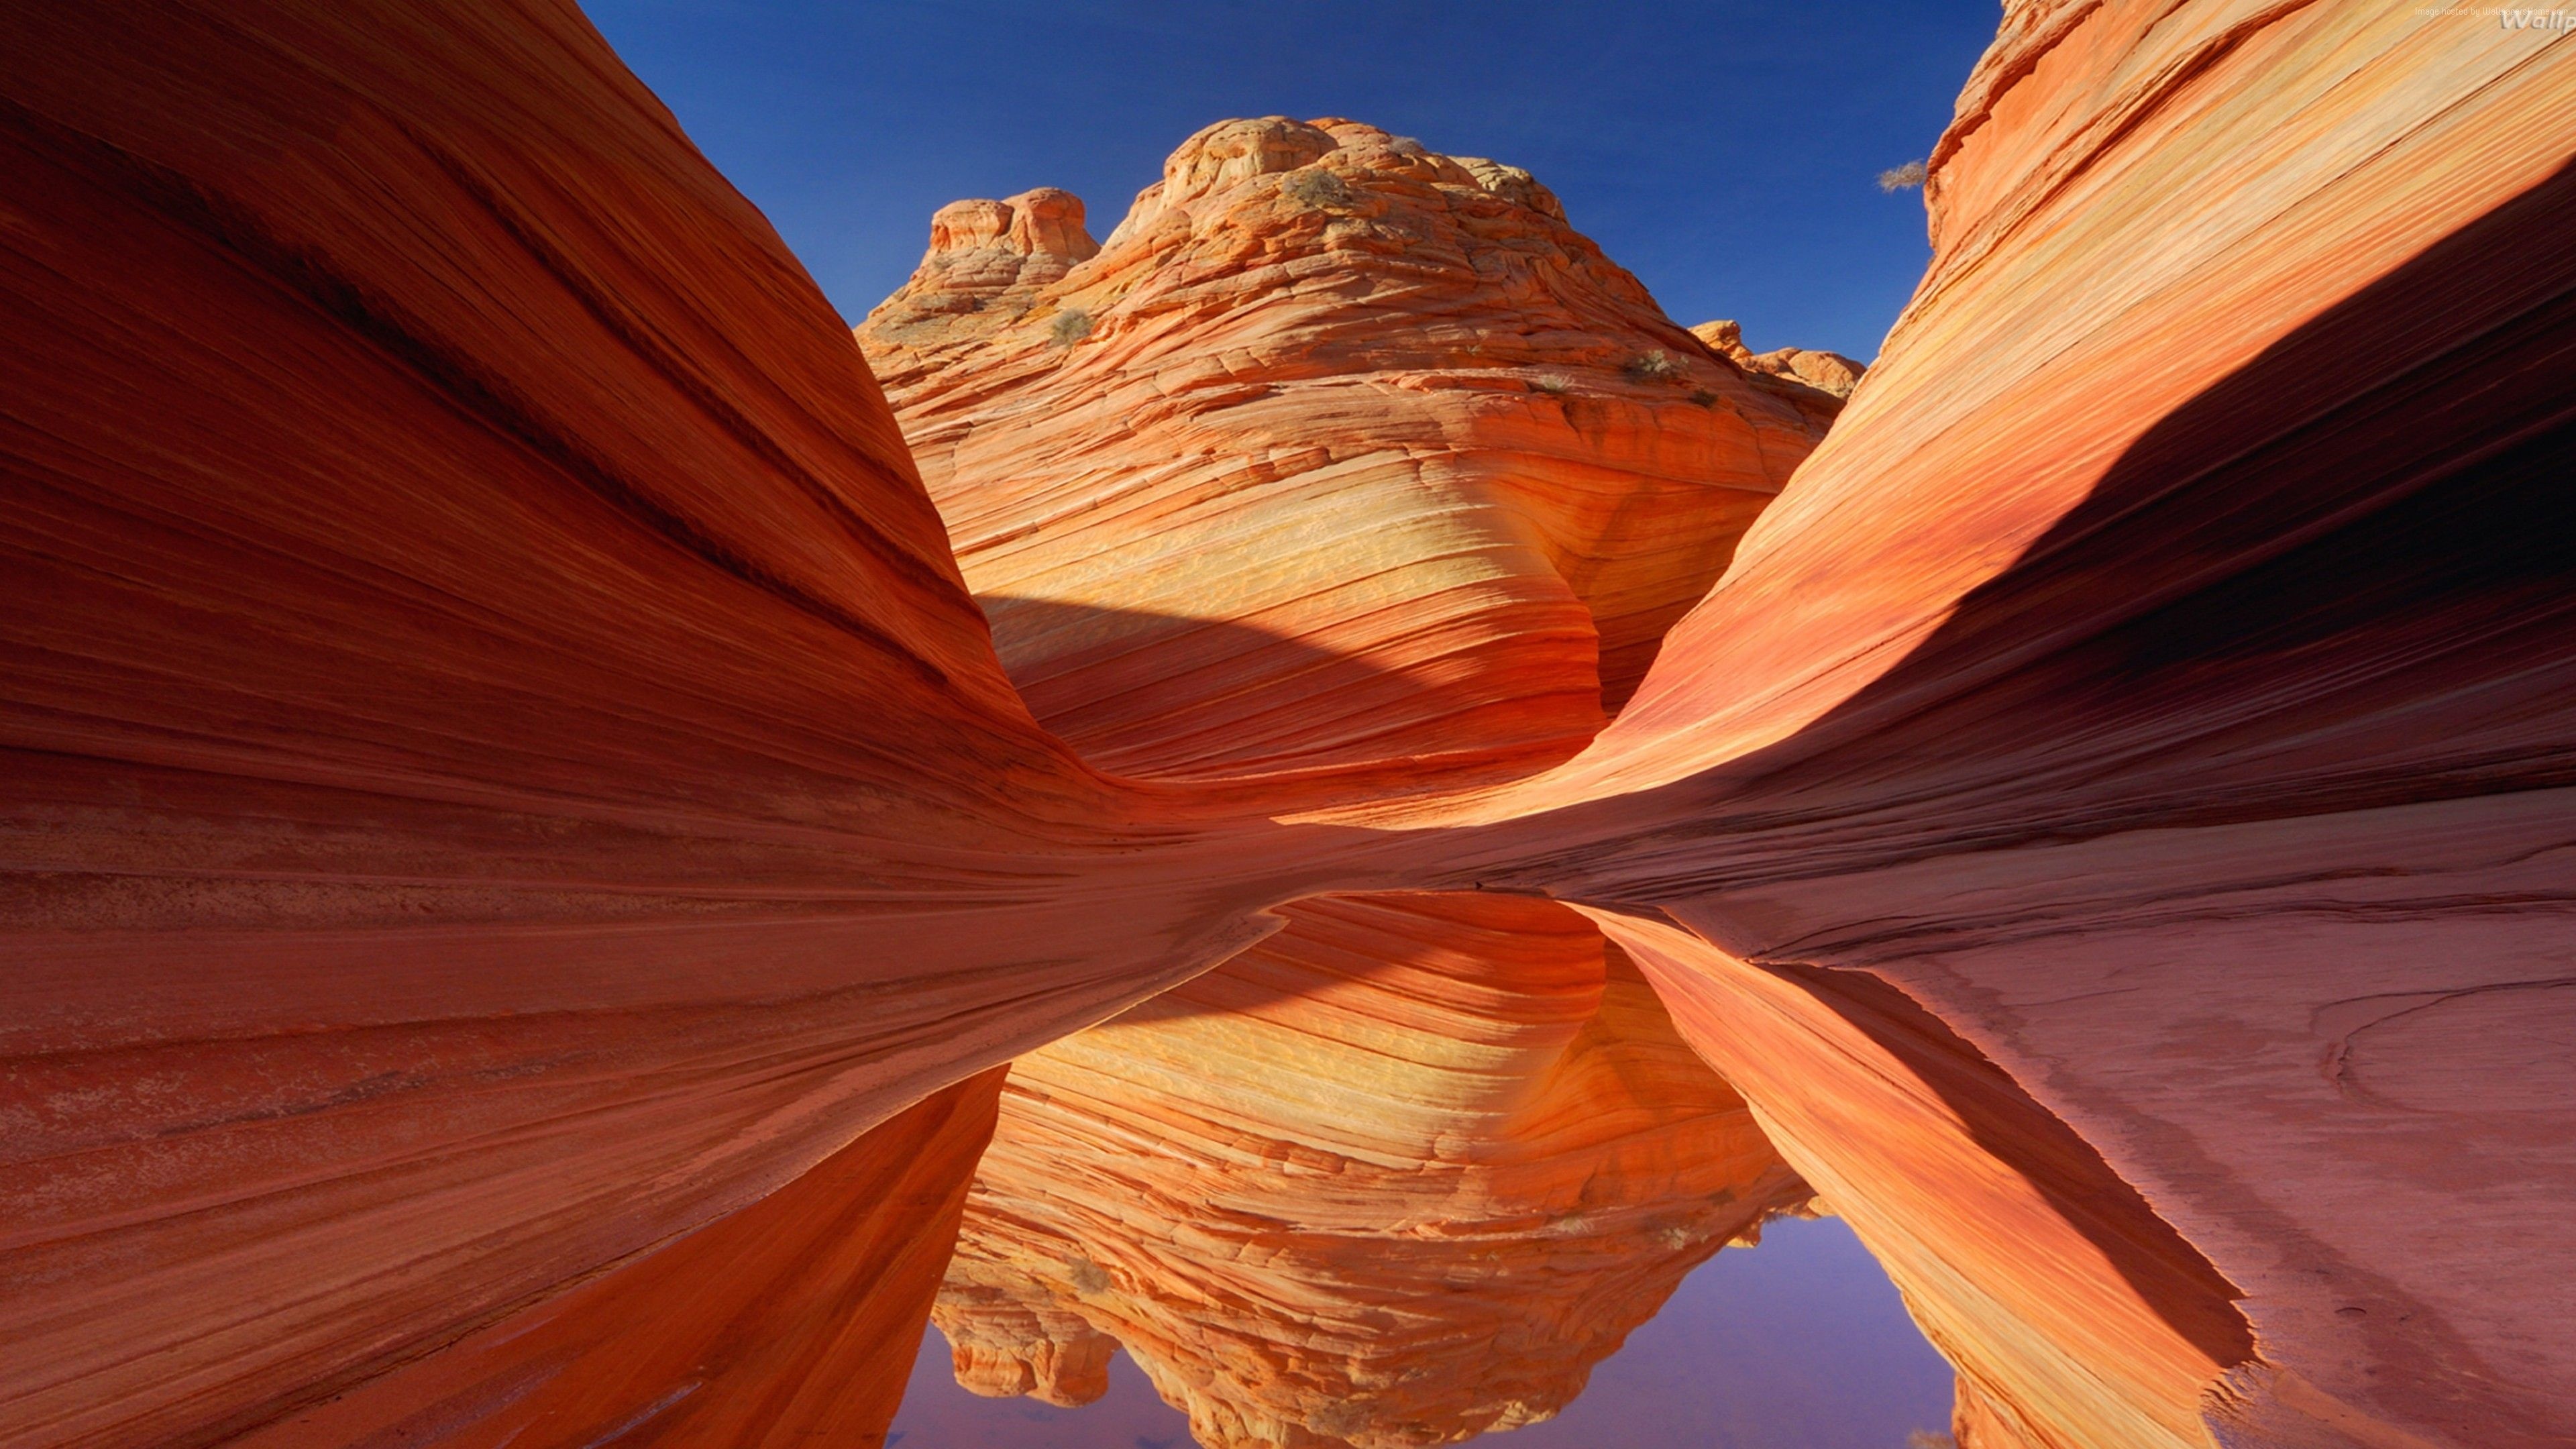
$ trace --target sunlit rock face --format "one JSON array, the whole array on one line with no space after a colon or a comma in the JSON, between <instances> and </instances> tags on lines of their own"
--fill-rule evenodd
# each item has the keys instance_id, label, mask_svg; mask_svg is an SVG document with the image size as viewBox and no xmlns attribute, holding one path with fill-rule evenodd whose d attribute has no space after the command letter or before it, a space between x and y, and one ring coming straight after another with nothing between
<instances>
[{"instance_id":1,"label":"sunlit rock face","mask_svg":"<svg viewBox=\"0 0 2576 1449\"><path fill-rule=\"evenodd\" d=\"M951 1340L963 1385L1077 1403L1100 1394L1112 1341L1124 1345L1209 1448L1437 1444L1550 1416L1580 1391L1590 1367L1658 1308L1685 1272L1774 1212L1804 1204L1808 1191L1766 1143L1740 1099L1682 1043L1642 976L1581 917L1548 902L1503 897L1379 895L1318 899L1288 909L1285 930L1183 988L1016 1062L934 1319Z\"/></svg>"},{"instance_id":2,"label":"sunlit rock face","mask_svg":"<svg viewBox=\"0 0 2576 1449\"><path fill-rule=\"evenodd\" d=\"M20 6L0 54L0 861L0 1438L14 1445L781 1443L882 1431L865 1375L919 1311L989 1099L971 1079L1235 954L1283 901L1413 889L1553 894L1611 933L1794 1168L1855 1224L1960 1370L1970 1445L2550 1446L2576 1437L2569 889L2576 674L2564 508L2576 284L2572 37L2409 3L2015 3L1930 164L1934 268L1825 441L1777 488L1830 398L1696 350L1517 178L1339 123L1243 122L1203 134L1095 257L1065 199L1035 194L948 216L911 341L869 328L952 517L935 515L852 340L778 241L569 9L230 5ZM970 1375L1079 1399L1115 1287L1137 1342L1186 1345L1185 1321L1109 1249L992 1289ZM1563 1186L1537 1146L1450 1165L1468 1222ZM1653 654L1633 700L1582 755L1527 782L1393 808L1383 793L1521 768L1575 748ZM1260 1133L1173 1087L1121 1171L1197 1119L1209 1162ZM1361 1433L1265 1375L1210 1424ZM1344 1324L1369 1285L1329 1266L1266 1286ZM1384 1178L1419 1120L1333 1141L1349 1173ZM1424 1091L1515 1144L1545 1140L1517 1111ZM1238 1199L1314 1186L1291 1151ZM1691 568L1725 576L1657 646ZM1378 1232L1328 1193L1319 1227ZM1256 773L1267 795L1173 784ZM1211 1028L1149 1016L1121 1040ZM989 599L1019 699L967 584Z\"/></svg>"},{"instance_id":3,"label":"sunlit rock face","mask_svg":"<svg viewBox=\"0 0 2576 1449\"><path fill-rule=\"evenodd\" d=\"M2015 4L1931 161L1933 268L1829 437L1743 541L1724 581L1673 631L1636 698L1585 756L1529 784L1406 824L1496 822L1454 878L1520 881L1700 938L1665 941L1657 983L1709 999L1674 1014L1746 1093L1786 1156L1843 1210L1979 1387L1980 1415L2032 1444L2562 1443L2576 1430L2576 1344L2564 1330L2576 1242L2554 1225L2576 1190L2576 1135L2567 1132L2571 798L2576 688L2563 479L2576 474L2565 378L2571 376L2576 72L2568 35L2399 3L2303 5ZM2135 1200L2060 1201L2042 1119L1978 1104L2006 1081L2099 1155ZM1991 1211L1914 1211L1953 1146L1998 1162ZM1918 1060L1924 1026L1891 1001L1840 1008L1822 985L1856 971L1893 986L1949 1038ZM1907 1096L1936 1146L1857 1106ZM1873 1056L1910 1064L1893 1082L1849 1065ZM2027 1134L1965 1130L2019 1116ZM2110 1341L2056 1330L2078 1315Z\"/></svg>"},{"instance_id":4,"label":"sunlit rock face","mask_svg":"<svg viewBox=\"0 0 2576 1449\"><path fill-rule=\"evenodd\" d=\"M1101 246L1091 244L1078 201L1056 191L943 207L922 267L859 328L1015 681L1041 719L1098 765L1123 772L1189 778L1339 771L1323 797L1345 797L1370 766L1403 759L1403 779L1522 770L1570 755L1632 691L1664 630L1717 578L1741 533L1822 433L1840 400L1797 379L1730 364L1666 318L1638 282L1568 224L1554 196L1519 168L1444 156L1355 121L1224 121L1188 139Z\"/></svg>"},{"instance_id":5,"label":"sunlit rock face","mask_svg":"<svg viewBox=\"0 0 2576 1449\"><path fill-rule=\"evenodd\" d=\"M1785 347L1756 355L1742 341L1740 325L1732 320L1719 320L1696 325L1690 331L1712 350L1747 371L1794 379L1838 398L1848 398L1867 366L1831 351Z\"/></svg>"}]
</instances>

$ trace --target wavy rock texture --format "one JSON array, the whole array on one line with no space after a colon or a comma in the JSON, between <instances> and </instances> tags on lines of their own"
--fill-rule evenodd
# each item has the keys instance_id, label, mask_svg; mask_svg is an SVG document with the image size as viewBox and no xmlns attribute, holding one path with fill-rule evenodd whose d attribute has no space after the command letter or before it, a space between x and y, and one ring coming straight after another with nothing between
<instances>
[{"instance_id":1,"label":"wavy rock texture","mask_svg":"<svg viewBox=\"0 0 2576 1449\"><path fill-rule=\"evenodd\" d=\"M875 1441L898 1406L906 1380L888 1368L909 1361L949 1256L974 1165L989 1141L1004 1070L998 1067L910 1108L747 1209L319 1406L231 1441L261 1448L431 1441L454 1446L591 1446L606 1428L618 1441L678 1446Z\"/></svg>"},{"instance_id":2,"label":"wavy rock texture","mask_svg":"<svg viewBox=\"0 0 2576 1449\"><path fill-rule=\"evenodd\" d=\"M968 1388L1083 1403L1103 1390L1112 1340L1124 1345L1210 1449L1437 1444L1549 1417L1580 1391L1591 1366L1655 1311L1690 1267L1809 1194L1757 1131L1741 1100L1683 1045L1643 977L1583 919L1553 903L1504 897L1384 895L1316 899L1288 909L1282 932L1183 987L1014 1063L994 1144L979 1169L960 1245L935 1313Z\"/></svg>"},{"instance_id":3,"label":"wavy rock texture","mask_svg":"<svg viewBox=\"0 0 2576 1449\"><path fill-rule=\"evenodd\" d=\"M1741 533L1822 433L1840 400L1791 376L1730 366L1665 317L1638 283L1568 225L1554 196L1519 168L1443 156L1354 121L1273 118L1219 122L1186 141L1101 247L1090 243L1078 202L1058 190L942 208L922 268L859 327L1015 682L1046 725L1106 769L1176 778L1296 775L1304 801L1349 794L1371 770L1401 783L1524 770L1569 756L1633 690L1665 629L1715 581Z\"/></svg>"},{"instance_id":4,"label":"wavy rock texture","mask_svg":"<svg viewBox=\"0 0 2576 1449\"><path fill-rule=\"evenodd\" d=\"M1675 928L1604 914L1603 926L1644 968L1694 1048L1751 1097L1767 1134L1831 1176L1817 1180L1902 1286L1920 1327L1962 1371L1963 1445L2192 1443L2200 1437L2196 1401L2206 1385L2252 1357L2252 1342L2229 1284L2075 1134L1917 1004L1867 974L1756 969ZM1976 1423L1979 1405L2007 1404L1996 1426Z\"/></svg>"},{"instance_id":5,"label":"wavy rock texture","mask_svg":"<svg viewBox=\"0 0 2576 1449\"><path fill-rule=\"evenodd\" d=\"M0 1438L14 1445L211 1443L269 1424L791 1183L924 1094L1129 1004L1262 933L1244 914L1278 892L1236 880L1223 852L1152 850L1186 832L1143 817L1034 724L1008 685L887 412L836 316L754 210L717 177L568 4L407 7L175 3L12 9L0 55L0 331L0 921Z\"/></svg>"},{"instance_id":6,"label":"wavy rock texture","mask_svg":"<svg viewBox=\"0 0 2576 1449\"><path fill-rule=\"evenodd\" d=\"M811 1409L921 1291L976 1118L970 1076L1129 1007L1256 940L1266 906L1318 895L1484 886L1575 901L1622 942L1801 1175L1832 1193L1960 1368L1971 1445L2543 1446L2576 1435L2570 1100L2576 671L2564 501L2576 356L2576 40L2388 0L2022 0L1931 162L1933 270L1826 441L1778 488L1832 398L1700 350L1556 219L1534 183L1343 123L1239 122L1199 136L1094 258L1060 197L952 216L918 311L867 328L951 516L945 531L847 334L786 252L568 7L541 0L459 9L161 3L16 8L0 58L0 861L0 1438L33 1445L304 1441L441 1442L524 1422L533 1442L785 1442L823 1418L864 1445L882 1400ZM849 1318L854 1337L677 1333L712 1350L607 1368L639 1308L737 1291L686 1266L797 1234L834 1252L760 1263L764 1300ZM1386 791L1492 776L1571 753L1640 672L1634 699L1581 755L1532 779L1397 805ZM1092 1342L1028 1367L1078 1397ZM1659 644L1693 569L1723 579ZM871 1210L890 1191L921 1203L907 1238Z\"/></svg>"},{"instance_id":7,"label":"wavy rock texture","mask_svg":"<svg viewBox=\"0 0 2576 1449\"><path fill-rule=\"evenodd\" d=\"M2550 242L2576 226L2576 74L2567 37L2402 4L2018 4L1932 163L1934 267L1834 431L1743 541L1724 581L1672 634L1635 700L1586 755L1531 784L1410 819L1497 822L1451 878L1524 883L1689 928L1658 981L1740 1006L1759 971L1860 970L1895 987L2073 1131L2232 1287L2253 1352L2206 1332L2211 1296L2175 1314L2163 1386L2122 1376L2045 1327L2079 1279L2004 1271L2023 1234L1925 1217L1879 1225L1836 1182L1903 1176L1919 1145L1855 1112L1810 1131L1815 1098L1882 1090L1866 1081L1739 1082L1792 1163L1846 1209L1928 1321L1975 1325L1949 1341L1992 1413L2032 1443L2557 1443L2576 1428L2576 1361L2557 1284L2576 1275L2576 1242L2550 1224L2576 1187L2566 1103L2576 671L2562 481L2576 466L2566 381L2576 360L2576 255ZM1817 1032L1774 1016L1740 1059L1824 1059ZM2039 1143L1983 1142L2016 1175L2044 1182ZM2109 1258L2127 1231L2047 1207ZM2105 1279L2092 1292L2107 1323L2137 1287ZM2126 1429L2078 1400L2116 1387ZM1455 832L1401 842L1404 852L1457 847Z\"/></svg>"}]
</instances>

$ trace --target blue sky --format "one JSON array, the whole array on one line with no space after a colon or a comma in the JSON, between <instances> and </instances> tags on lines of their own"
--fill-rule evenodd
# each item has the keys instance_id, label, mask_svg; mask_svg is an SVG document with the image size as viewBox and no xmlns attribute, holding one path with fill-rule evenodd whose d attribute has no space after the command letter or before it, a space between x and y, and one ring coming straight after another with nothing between
<instances>
[{"instance_id":1,"label":"blue sky","mask_svg":"<svg viewBox=\"0 0 2576 1449\"><path fill-rule=\"evenodd\" d=\"M1056 184L1083 195L1103 236L1180 139L1211 121L1235 115L1352 116L1456 154L1485 155L1528 168L1563 197L1572 222L1643 279L1677 321L1737 317L1756 350L1794 344L1871 357L1929 257L1918 193L1880 194L1875 173L1927 154L2000 14L1995 0L1849 0L1839 4L1558 0L1195 0L923 1L589 0L588 12L632 68L668 102L697 144L772 220L845 315L854 320L906 277L925 245L929 212L948 200Z\"/></svg>"},{"instance_id":2,"label":"blue sky","mask_svg":"<svg viewBox=\"0 0 2576 1449\"><path fill-rule=\"evenodd\" d=\"M1727 1247L1685 1279L1660 1312L1593 1368L1588 1388L1555 1419L1473 1442L1486 1449L1901 1449L1910 1430L1946 1430L1953 1405L1954 1372L1915 1327L1896 1288L1846 1225L1837 1219L1782 1218L1765 1225L1759 1247ZM1066 1411L1025 1398L981 1399L955 1384L947 1341L936 1329L926 1332L888 1449L1188 1449L1187 1416L1162 1404L1144 1375L1123 1352L1113 1361L1108 1395L1092 1405Z\"/></svg>"}]
</instances>

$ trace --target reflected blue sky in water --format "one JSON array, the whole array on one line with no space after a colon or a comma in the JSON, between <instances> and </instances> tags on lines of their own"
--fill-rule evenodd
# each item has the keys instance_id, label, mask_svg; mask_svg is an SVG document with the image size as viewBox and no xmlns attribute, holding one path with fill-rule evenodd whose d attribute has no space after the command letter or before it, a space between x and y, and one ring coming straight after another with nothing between
<instances>
[{"instance_id":1,"label":"reflected blue sky in water","mask_svg":"<svg viewBox=\"0 0 2576 1449\"><path fill-rule=\"evenodd\" d=\"M1185 1414L1162 1403L1141 1370L1122 1351L1112 1361L1109 1393L1093 1404L1074 1409L1059 1408L1028 1398L985 1399L959 1388L950 1372L948 1343L936 1328L926 1329L903 1405L887 1438L888 1449L1186 1449L1191 1443Z\"/></svg>"},{"instance_id":2,"label":"reflected blue sky in water","mask_svg":"<svg viewBox=\"0 0 2576 1449\"><path fill-rule=\"evenodd\" d=\"M1198 128L1231 115L1349 116L1417 137L1435 150L1525 165L1561 196L1573 223L1641 278L1679 322L1735 317L1757 351L1790 344L1871 356L1929 260L1923 206L1917 193L1882 194L1878 171L1927 156L1950 118L1961 79L1995 34L1996 0L1848 0L1831 7L1728 0L1662 5L1571 5L1552 0L1308 0L1293 8L1161 0L944 0L937 4L795 0L588 0L586 12L728 178L764 210L834 302L854 321L906 278L922 254L932 210L951 200L1060 185L1087 199L1093 235L1105 236L1172 149Z\"/></svg>"},{"instance_id":3,"label":"reflected blue sky in water","mask_svg":"<svg viewBox=\"0 0 2576 1449\"><path fill-rule=\"evenodd\" d=\"M1727 1249L1687 1277L1663 1310L1594 1370L1587 1392L1555 1419L1493 1439L1499 1449L1901 1449L1911 1429L1946 1430L1952 1394L1951 1371L1913 1326L1894 1287L1841 1221L1784 1219L1768 1224L1760 1247ZM1161 1403L1141 1371L1122 1353L1112 1366L1110 1394L1096 1404L1068 1411L1025 1399L982 1400L954 1384L944 1338L929 1330L888 1443L901 1449L1188 1449L1185 1416Z\"/></svg>"}]
</instances>

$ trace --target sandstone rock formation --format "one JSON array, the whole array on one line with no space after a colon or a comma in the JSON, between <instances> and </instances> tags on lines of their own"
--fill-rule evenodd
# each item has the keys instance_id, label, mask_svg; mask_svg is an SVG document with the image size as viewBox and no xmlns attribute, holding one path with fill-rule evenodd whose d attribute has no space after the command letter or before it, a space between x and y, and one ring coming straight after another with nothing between
<instances>
[{"instance_id":1,"label":"sandstone rock formation","mask_svg":"<svg viewBox=\"0 0 2576 1449\"><path fill-rule=\"evenodd\" d=\"M1692 1266L1807 1196L1729 1089L1678 1038L1643 977L1582 918L1550 902L1506 897L1385 895L1324 898L1286 909L1287 927L1234 960L1114 1020L1019 1059L936 1313L968 1388L1082 1403L1102 1392L1112 1342L1124 1345L1210 1449L1439 1444L1552 1416Z\"/></svg>"},{"instance_id":2,"label":"sandstone rock formation","mask_svg":"<svg viewBox=\"0 0 2576 1449\"><path fill-rule=\"evenodd\" d=\"M1420 889L1557 896L1619 942L1791 1165L1856 1225L1964 1377L1959 1433L1973 1446L2541 1446L2576 1434L2569 1044L2576 681L2563 486L2576 469L2575 39L2389 1L2016 0L1929 166L1933 270L1827 440L1777 489L1824 396L1698 350L1554 219L1534 184L1345 124L1255 123L1202 136L1090 261L1051 199L955 219L951 290L985 303L870 335L944 493L978 455L1061 435L1160 451L1170 473L1014 471L953 516L963 572L850 338L786 252L571 10L550 0L454 9L156 1L14 8L0 56L0 881L0 1436L13 1444L742 1444L882 1433L857 1365L907 1340L981 1116L974 1077L1233 956L1301 899ZM1613 501L1733 518L1664 555L1628 551ZM972 581L1041 715L1136 782L1099 774L1020 703L967 590ZM1273 307L1312 318L1311 376L1279 377ZM1636 694L1583 753L1531 780L1488 778L1574 749L1637 672ZM1401 349L1339 326L1376 307L1420 320ZM1182 695L1088 695L1125 660ZM1725 574L1659 645L1675 578ZM1171 577L1174 596L1106 603L1091 580ZM1044 1363L1056 1393L1079 1396L1088 1339ZM1233 480L1302 479L1260 515Z\"/></svg>"},{"instance_id":3,"label":"sandstone rock formation","mask_svg":"<svg viewBox=\"0 0 2576 1449\"><path fill-rule=\"evenodd\" d=\"M1724 1011L1674 1008L1694 1039L1737 1042L1730 1061L1862 1061L1827 1044L1854 1031L1901 1055L1915 1026L1838 1007L1813 968L1885 981L2087 1143L2172 1235L2058 1203L2059 1240L2111 1264L2084 1315L2162 1337L2115 1362L2168 1365L2161 1389L2054 1333L2075 1277L2019 1271L2047 1175L2007 1138L1970 1133L2005 1166L1991 1211L1881 1221L1840 1183L1917 1177L1942 1148L1818 1106L1880 1088L1810 1072L1772 1092L1736 1078L1786 1154L1886 1257L1927 1322L1976 1325L1950 1342L1993 1414L2030 1443L2552 1443L2576 1428L2576 1358L2555 1284L2576 1275L2576 1241L2544 1225L2576 1188L2576 1137L2564 1130L2569 1018L2571 589L2560 480L2576 468L2568 392L2576 254L2544 242L2576 227L2576 71L2568 38L2400 5L2016 4L1931 165L1933 268L1835 430L1743 542L1725 580L1671 635L1638 696L1585 756L1535 783L1413 822L1498 822L1451 879L1532 884L1642 920L1620 930L1662 985L1725 1000ZM1832 1017L1719 1020L1793 985ZM1924 1066L1930 1111L1973 1126L1979 1115ZM2187 1245L2229 1288L2175 1257Z\"/></svg>"},{"instance_id":4,"label":"sandstone rock formation","mask_svg":"<svg viewBox=\"0 0 2576 1449\"><path fill-rule=\"evenodd\" d=\"M1555 197L1518 167L1438 155L1365 124L1273 118L1220 122L1184 142L1101 247L1092 246L1074 200L1056 191L942 208L922 268L859 327L1015 682L1043 722L1105 769L1173 778L1298 775L1305 797L1356 790L1371 769L1392 780L1519 771L1570 755L1631 692L1665 629L1715 581L1738 536L1821 434L1837 398L1715 360L1566 220Z\"/></svg>"},{"instance_id":5,"label":"sandstone rock formation","mask_svg":"<svg viewBox=\"0 0 2576 1449\"><path fill-rule=\"evenodd\" d=\"M1323 704L1404 731L1334 757L1349 765L1393 754L1417 789L1423 739L1467 766L1527 766L1515 734L1571 682L1584 698L1567 738L1596 729L1599 676L1587 656L1534 665L1548 626L1459 589L1442 534L1342 518L1320 534L1315 508L1345 514L1355 489L1386 515L1525 532L1533 488L1586 471L1606 509L1574 570L1545 559L1522 580L1562 599L1567 581L1625 579L1676 606L1705 590L1724 548L1673 561L1676 528L1741 528L1744 502L1605 473L1633 444L1585 430L1554 374L1524 392L1528 333L1589 328L1592 370L1684 417L1658 466L1721 476L1744 441L1705 426L1719 398L1798 401L1816 432L1835 406L1821 391L1758 387L1679 348L1638 287L1565 226L1554 198L1517 169L1437 158L1364 125L1273 120L1215 125L1183 145L1103 251L1062 191L942 207L923 266L858 332L886 376L956 537L984 595L1010 674L1048 722L1101 762L1144 773L1282 772L1308 800L1367 789L1357 771L1322 772L1192 702L1213 686L1229 707L1303 731ZM1528 900L1357 897L1288 907L1283 932L1186 988L1015 1064L1008 1111L937 1314L966 1387L1077 1404L1104 1392L1109 1353L1122 1342L1209 1446L1436 1443L1551 1415L1692 1264L1801 1194L1727 1090L1690 1057L1623 960L1606 986L1599 933L1559 908ZM1371 628L1416 632L1435 619L1447 663L1399 663L1317 621L1315 583L1370 587ZM1225 391L1140 429L1131 398L1186 391L1214 355L1226 366ZM1306 590L1251 617L1204 609L1212 577L1222 602L1261 588ZM1080 581L1079 605L1013 584L1042 565ZM1532 412L1578 424L1551 457L1532 446ZM1480 328L1469 352L1422 329L1425 312L1443 329ZM1364 478L1343 461L1375 444L1388 450ZM1103 554L1140 549L1162 563L1114 568ZM1346 232L1364 221L1382 245L1354 249ZM1244 475L1253 451L1291 460ZM1067 476L1095 503L1069 513Z\"/></svg>"},{"instance_id":6,"label":"sandstone rock formation","mask_svg":"<svg viewBox=\"0 0 2576 1449\"><path fill-rule=\"evenodd\" d=\"M1696 325L1690 331L1710 349L1748 371L1793 379L1839 398L1848 398L1866 369L1865 365L1831 351L1786 347L1759 354L1752 353L1742 342L1740 325L1732 320L1719 320Z\"/></svg>"},{"instance_id":7,"label":"sandstone rock formation","mask_svg":"<svg viewBox=\"0 0 2576 1449\"><path fill-rule=\"evenodd\" d=\"M10 7L0 61L0 819L0 1440L15 1445L204 1443L243 1436L478 1332L796 1182L922 1096L1128 1004L1257 937L1273 888L1228 882L1222 853L1151 849L1189 834L1170 811L1149 821L1034 724L1007 683L882 401L837 318L782 245L568 5L157 4ZM513 1442L577 1445L686 1386L637 1370ZM501 1382L538 1394L567 1339L528 1334ZM752 1422L714 1399L767 1391L682 1366L703 1424ZM889 1279L887 1325L920 1306Z\"/></svg>"},{"instance_id":8,"label":"sandstone rock formation","mask_svg":"<svg viewBox=\"0 0 2576 1449\"><path fill-rule=\"evenodd\" d=\"M1036 304L1039 292L1100 250L1085 228L1085 209L1080 199L1058 188L1041 188L1003 200L962 200L940 208L932 217L930 246L922 264L902 291L902 326L934 335L944 328L972 334L992 320L967 321L990 308L996 317L1017 317Z\"/></svg>"},{"instance_id":9,"label":"sandstone rock formation","mask_svg":"<svg viewBox=\"0 0 2576 1449\"><path fill-rule=\"evenodd\" d=\"M910 1108L745 1210L316 1406L253 1428L227 1442L276 1449L300 1446L434 1441L455 1446L597 1442L603 1426L659 1444L727 1445L864 1439L894 1415L905 1381L888 1367L908 1361L948 1257L972 1167L989 1140L1003 1069L996 1068Z\"/></svg>"},{"instance_id":10,"label":"sandstone rock formation","mask_svg":"<svg viewBox=\"0 0 2576 1449\"><path fill-rule=\"evenodd\" d=\"M1817 1181L1903 1289L1919 1326L1960 1370L1961 1443L1975 1449L2058 1444L2189 1444L2200 1440L2199 1399L2212 1380L2253 1358L2251 1337L2231 1285L2078 1136L1911 1000L1862 973L1753 969L1670 926L1604 914L1603 927L1625 944L1673 1008L1687 1040L1755 1101L1765 1131L1828 1176Z\"/></svg>"}]
</instances>

